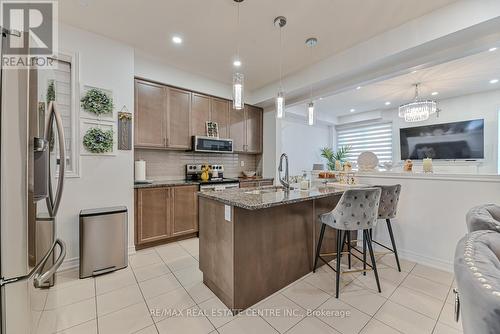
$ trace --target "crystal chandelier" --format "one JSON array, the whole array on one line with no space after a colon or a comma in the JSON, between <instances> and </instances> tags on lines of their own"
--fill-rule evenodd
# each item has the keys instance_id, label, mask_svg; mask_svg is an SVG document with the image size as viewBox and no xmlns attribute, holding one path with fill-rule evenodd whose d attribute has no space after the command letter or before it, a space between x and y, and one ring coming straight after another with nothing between
<instances>
[{"instance_id":1,"label":"crystal chandelier","mask_svg":"<svg viewBox=\"0 0 500 334\"><path fill-rule=\"evenodd\" d=\"M420 99L418 89L419 85L418 82L415 86L415 97L414 101L404 104L399 107L399 117L404 118L406 122L415 122L424 121L428 119L431 114L438 112L437 103L432 100L424 100Z\"/></svg>"}]
</instances>

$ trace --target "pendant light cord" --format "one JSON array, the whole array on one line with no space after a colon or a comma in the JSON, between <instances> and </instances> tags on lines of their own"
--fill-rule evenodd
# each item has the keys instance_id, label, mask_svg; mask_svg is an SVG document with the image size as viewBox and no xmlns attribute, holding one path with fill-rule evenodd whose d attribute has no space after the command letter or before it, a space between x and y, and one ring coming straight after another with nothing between
<instances>
[{"instance_id":1,"label":"pendant light cord","mask_svg":"<svg viewBox=\"0 0 500 334\"><path fill-rule=\"evenodd\" d=\"M311 78L310 91L310 102L313 102L313 97L312 99L313 93L313 81L311 77L310 80ZM310 65L312 65L312 47L314 46L309 46L310 52Z\"/></svg>"},{"instance_id":2,"label":"pendant light cord","mask_svg":"<svg viewBox=\"0 0 500 334\"><path fill-rule=\"evenodd\" d=\"M240 61L240 47L239 43L240 29L240 2L238 2L237 5L237 37L238 35L237 42L237 60Z\"/></svg>"},{"instance_id":3,"label":"pendant light cord","mask_svg":"<svg viewBox=\"0 0 500 334\"><path fill-rule=\"evenodd\" d=\"M283 87L282 84L282 76L283 58L283 50L282 33L282 29L283 29L280 25L280 31L279 29L280 35L280 69L279 67L280 75L280 89L281 91Z\"/></svg>"}]
</instances>

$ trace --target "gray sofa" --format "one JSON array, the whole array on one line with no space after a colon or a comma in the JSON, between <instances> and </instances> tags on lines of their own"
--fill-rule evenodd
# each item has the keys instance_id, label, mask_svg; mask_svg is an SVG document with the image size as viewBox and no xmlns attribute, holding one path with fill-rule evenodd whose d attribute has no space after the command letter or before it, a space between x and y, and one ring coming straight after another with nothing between
<instances>
[{"instance_id":1,"label":"gray sofa","mask_svg":"<svg viewBox=\"0 0 500 334\"><path fill-rule=\"evenodd\" d=\"M470 233L460 240L457 246L455 256L454 269L459 292L463 329L465 334L496 334L500 333L500 233L490 230L479 230Z\"/></svg>"},{"instance_id":2,"label":"gray sofa","mask_svg":"<svg viewBox=\"0 0 500 334\"><path fill-rule=\"evenodd\" d=\"M493 204L488 204L475 207L469 210L466 216L466 220L469 232L481 230L492 230L500 233L500 206Z\"/></svg>"}]
</instances>

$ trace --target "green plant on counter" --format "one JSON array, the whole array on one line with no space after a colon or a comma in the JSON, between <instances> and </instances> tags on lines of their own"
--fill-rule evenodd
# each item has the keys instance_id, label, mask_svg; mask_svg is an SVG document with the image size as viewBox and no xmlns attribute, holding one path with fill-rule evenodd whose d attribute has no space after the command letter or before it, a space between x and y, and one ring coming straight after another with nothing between
<instances>
[{"instance_id":1,"label":"green plant on counter","mask_svg":"<svg viewBox=\"0 0 500 334\"><path fill-rule=\"evenodd\" d=\"M336 161L343 162L346 160L347 156L351 149L351 146L342 146L336 151L338 152L334 152L331 148L327 147L321 149L321 156L327 160L327 166L328 170L335 170L335 163Z\"/></svg>"}]
</instances>

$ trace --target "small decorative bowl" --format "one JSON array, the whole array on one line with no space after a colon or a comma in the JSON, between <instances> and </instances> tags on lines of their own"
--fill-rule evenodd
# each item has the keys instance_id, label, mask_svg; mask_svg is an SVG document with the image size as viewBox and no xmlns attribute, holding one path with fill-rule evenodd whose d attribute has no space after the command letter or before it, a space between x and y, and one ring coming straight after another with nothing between
<instances>
[{"instance_id":1,"label":"small decorative bowl","mask_svg":"<svg viewBox=\"0 0 500 334\"><path fill-rule=\"evenodd\" d=\"M256 174L256 172L254 171L243 171L244 176L248 178L254 177Z\"/></svg>"}]
</instances>

